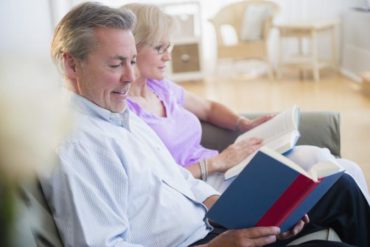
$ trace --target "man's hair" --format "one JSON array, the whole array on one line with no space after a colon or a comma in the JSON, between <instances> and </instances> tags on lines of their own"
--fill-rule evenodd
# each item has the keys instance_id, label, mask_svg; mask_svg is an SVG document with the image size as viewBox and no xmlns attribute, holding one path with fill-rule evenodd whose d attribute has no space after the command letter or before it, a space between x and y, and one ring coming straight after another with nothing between
<instances>
[{"instance_id":1,"label":"man's hair","mask_svg":"<svg viewBox=\"0 0 370 247\"><path fill-rule=\"evenodd\" d=\"M136 20L134 15L130 10L121 9L121 10L102 5L98 3L87 2L77 6L68 12L62 19L57 26L55 30L51 45L51 55L54 61L60 66L62 65L63 57L63 53L69 53L74 57L83 61L94 48L96 44L94 33L94 29L99 27L114 28L125 30L132 30Z\"/></svg>"},{"instance_id":2,"label":"man's hair","mask_svg":"<svg viewBox=\"0 0 370 247\"><path fill-rule=\"evenodd\" d=\"M175 30L176 24L176 20L172 16L167 14L161 10L158 6L151 4L132 3L124 5L119 9L123 10L121 11L128 10L132 11L135 15L137 19L133 33L135 38L136 46L140 46L144 44L156 45L160 42L162 38L166 37L170 38Z\"/></svg>"}]
</instances>

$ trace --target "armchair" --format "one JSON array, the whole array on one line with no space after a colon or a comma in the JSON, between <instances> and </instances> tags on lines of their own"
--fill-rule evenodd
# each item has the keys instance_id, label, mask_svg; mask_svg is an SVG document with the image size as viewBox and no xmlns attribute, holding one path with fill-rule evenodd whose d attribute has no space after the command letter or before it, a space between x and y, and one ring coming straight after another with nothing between
<instances>
[{"instance_id":1,"label":"armchair","mask_svg":"<svg viewBox=\"0 0 370 247\"><path fill-rule=\"evenodd\" d=\"M210 21L213 25L215 30L217 42L217 56L218 60L229 58L234 60L247 59L255 59L263 61L268 65L269 74L272 79L273 73L271 64L268 57L268 48L267 44L274 17L275 17L278 12L278 7L274 2L266 0L245 0L227 5L218 11L218 12ZM230 45L225 43L225 38L223 34L223 30L226 26L231 27L237 35L237 43Z\"/></svg>"}]
</instances>

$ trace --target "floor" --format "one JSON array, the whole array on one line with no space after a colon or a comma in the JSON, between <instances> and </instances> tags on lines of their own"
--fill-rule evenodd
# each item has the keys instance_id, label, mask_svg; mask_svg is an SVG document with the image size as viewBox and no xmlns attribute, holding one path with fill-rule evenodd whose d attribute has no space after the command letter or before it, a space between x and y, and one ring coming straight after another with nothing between
<instances>
[{"instance_id":1,"label":"floor","mask_svg":"<svg viewBox=\"0 0 370 247\"><path fill-rule=\"evenodd\" d=\"M243 112L280 111L288 108L292 105L297 103L303 111L337 111L341 113L341 147L342 157L352 160L359 164L362 168L365 174L370 189L370 96L362 93L360 85L334 72L328 71L322 75L321 81L315 82L310 78L303 80L297 75L292 74L280 80L272 81L265 78L256 78L252 79L245 76L233 76L231 79L224 75L218 75L213 77L209 77L202 81L180 82L185 88L197 94L222 103L241 113Z\"/></svg>"}]
</instances>

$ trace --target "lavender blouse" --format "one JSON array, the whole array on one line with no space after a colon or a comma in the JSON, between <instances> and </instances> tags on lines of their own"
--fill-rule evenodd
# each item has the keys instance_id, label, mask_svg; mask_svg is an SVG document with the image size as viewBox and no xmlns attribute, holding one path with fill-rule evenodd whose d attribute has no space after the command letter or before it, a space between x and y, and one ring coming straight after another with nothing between
<instances>
[{"instance_id":1,"label":"lavender blouse","mask_svg":"<svg viewBox=\"0 0 370 247\"><path fill-rule=\"evenodd\" d=\"M167 147L177 163L185 167L191 164L198 162L199 160L215 156L219 153L214 150L207 149L200 144L202 132L200 121L195 115L183 107L184 101L184 89L170 81L166 80L156 81L158 80L148 80L147 83L148 87L152 90L163 103L166 113L166 117L161 117L146 111L140 107L141 106L128 98L128 107L149 125L159 136Z\"/></svg>"}]
</instances>

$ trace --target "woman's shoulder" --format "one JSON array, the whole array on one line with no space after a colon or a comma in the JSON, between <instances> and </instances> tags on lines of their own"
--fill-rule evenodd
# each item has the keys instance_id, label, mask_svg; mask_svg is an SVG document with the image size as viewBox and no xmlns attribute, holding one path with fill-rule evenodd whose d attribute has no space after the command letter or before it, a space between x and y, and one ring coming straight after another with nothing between
<instances>
[{"instance_id":1,"label":"woman's shoulder","mask_svg":"<svg viewBox=\"0 0 370 247\"><path fill-rule=\"evenodd\" d=\"M155 90L165 91L169 91L174 86L174 82L171 81L167 79L158 80L150 79L147 82L149 87Z\"/></svg>"},{"instance_id":2,"label":"woman's shoulder","mask_svg":"<svg viewBox=\"0 0 370 247\"><path fill-rule=\"evenodd\" d=\"M148 85L153 91L153 92L162 97L165 101L172 102L182 102L184 93L184 89L180 86L170 80L165 79L163 80L152 80L148 81Z\"/></svg>"},{"instance_id":3,"label":"woman's shoulder","mask_svg":"<svg viewBox=\"0 0 370 247\"><path fill-rule=\"evenodd\" d=\"M154 92L160 95L167 96L167 95L171 95L177 92L178 90L178 86L173 82L167 79L162 79L164 80L148 80L148 85L153 91Z\"/></svg>"}]
</instances>

